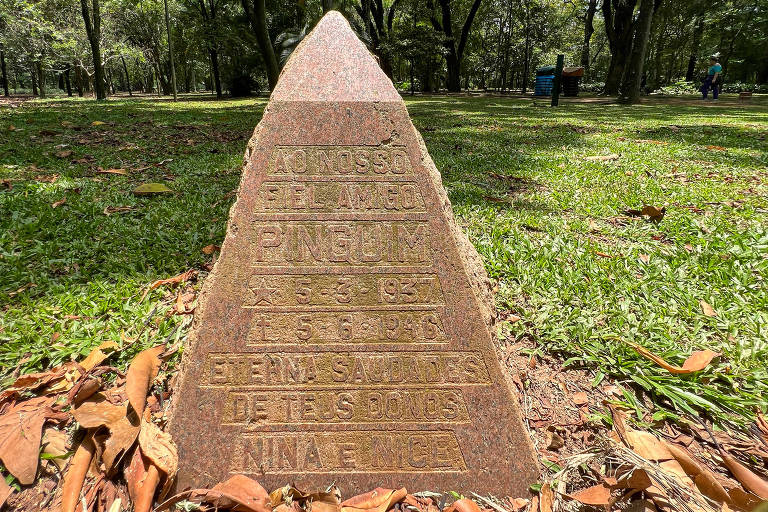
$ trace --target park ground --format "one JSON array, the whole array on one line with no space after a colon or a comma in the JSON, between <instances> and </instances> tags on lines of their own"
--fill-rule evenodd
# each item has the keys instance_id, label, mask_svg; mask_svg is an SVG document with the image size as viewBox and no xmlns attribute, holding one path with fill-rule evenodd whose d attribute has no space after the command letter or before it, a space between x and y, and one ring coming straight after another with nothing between
<instances>
[{"instance_id":1,"label":"park ground","mask_svg":"<svg viewBox=\"0 0 768 512\"><path fill-rule=\"evenodd\" d=\"M707 419L736 436L746 433L757 412L768 408L768 97L743 104L726 96L717 104L688 98L650 99L630 108L594 97L549 108L548 101L494 96L470 97L406 96L407 107L441 174L459 222L482 257L496 293L502 354L524 397L523 409L540 453L553 449L552 438L563 415L610 427L605 398L629 411L635 424L648 429ZM158 343L183 341L196 294L225 234L227 216L239 182L244 148L266 104L266 98L213 101L200 96L176 102L146 97L113 99L104 104L75 99L20 102L0 107L0 389L19 375L81 358L104 341L117 341L127 348L113 357L110 363L122 369L139 350ZM678 366L694 351L710 350L719 354L701 371L676 375L637 351L639 346ZM197 281L183 289L162 285L143 296L150 283L190 270L198 270ZM163 182L172 192L139 197L131 191L147 182ZM590 442L589 435L568 433L577 449Z\"/></svg>"}]
</instances>

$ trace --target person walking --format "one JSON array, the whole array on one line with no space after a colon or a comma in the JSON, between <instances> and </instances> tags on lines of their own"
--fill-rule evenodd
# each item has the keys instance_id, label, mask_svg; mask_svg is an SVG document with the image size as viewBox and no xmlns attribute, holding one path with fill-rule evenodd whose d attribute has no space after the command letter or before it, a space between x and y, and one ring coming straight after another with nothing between
<instances>
[{"instance_id":1,"label":"person walking","mask_svg":"<svg viewBox=\"0 0 768 512\"><path fill-rule=\"evenodd\" d=\"M701 88L702 96L703 94L703 100L708 100L708 93L711 88L712 91L712 97L714 101L718 99L720 83L721 81L722 67L719 61L719 54L715 54L710 57L710 66L707 75Z\"/></svg>"}]
</instances>

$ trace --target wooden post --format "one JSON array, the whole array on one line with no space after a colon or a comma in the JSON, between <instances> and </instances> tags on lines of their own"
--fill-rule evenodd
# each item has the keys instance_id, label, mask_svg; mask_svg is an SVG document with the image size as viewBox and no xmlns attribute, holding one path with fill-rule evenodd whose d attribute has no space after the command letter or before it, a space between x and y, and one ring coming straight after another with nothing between
<instances>
[{"instance_id":1,"label":"wooden post","mask_svg":"<svg viewBox=\"0 0 768 512\"><path fill-rule=\"evenodd\" d=\"M551 96L551 106L558 106L562 79L562 74L564 62L564 55L559 53L557 60L554 79L552 91Z\"/></svg>"}]
</instances>

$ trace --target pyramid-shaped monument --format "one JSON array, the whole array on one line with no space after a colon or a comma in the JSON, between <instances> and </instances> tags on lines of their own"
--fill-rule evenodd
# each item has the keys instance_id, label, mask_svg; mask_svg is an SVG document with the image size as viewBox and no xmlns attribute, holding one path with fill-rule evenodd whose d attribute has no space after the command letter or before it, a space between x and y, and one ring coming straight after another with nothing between
<instances>
[{"instance_id":1,"label":"pyramid-shaped monument","mask_svg":"<svg viewBox=\"0 0 768 512\"><path fill-rule=\"evenodd\" d=\"M175 395L170 430L179 447L180 465L177 488L210 486L234 474L248 474L270 489L293 482L301 488L319 488L336 481L346 496L378 487L407 487L410 491L431 490L523 495L538 475L537 465L512 392L497 359L492 332L492 299L481 259L456 224L439 175L396 90L340 13L330 11L298 47L287 64L247 148L242 179L219 259L204 287Z\"/></svg>"}]
</instances>

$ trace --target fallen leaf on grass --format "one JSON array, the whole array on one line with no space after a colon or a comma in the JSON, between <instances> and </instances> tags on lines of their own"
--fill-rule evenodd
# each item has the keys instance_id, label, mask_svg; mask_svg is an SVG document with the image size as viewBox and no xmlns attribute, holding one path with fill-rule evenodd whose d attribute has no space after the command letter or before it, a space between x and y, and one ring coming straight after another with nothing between
<instances>
[{"instance_id":1,"label":"fallen leaf on grass","mask_svg":"<svg viewBox=\"0 0 768 512\"><path fill-rule=\"evenodd\" d=\"M91 123L92 126L98 126L105 125L106 123L102 121L96 120Z\"/></svg>"},{"instance_id":2,"label":"fallen leaf on grass","mask_svg":"<svg viewBox=\"0 0 768 512\"><path fill-rule=\"evenodd\" d=\"M646 254L642 254L641 252L638 257L639 261L645 264L648 264L650 260L650 256Z\"/></svg>"},{"instance_id":3,"label":"fallen leaf on grass","mask_svg":"<svg viewBox=\"0 0 768 512\"><path fill-rule=\"evenodd\" d=\"M173 481L177 471L178 465L178 454L176 446L170 435L160 430L154 423L142 420L141 427L138 438L139 444L142 454L150 460L165 477L165 483L162 492L159 494L161 499L165 496Z\"/></svg>"},{"instance_id":4,"label":"fallen leaf on grass","mask_svg":"<svg viewBox=\"0 0 768 512\"><path fill-rule=\"evenodd\" d=\"M710 304L703 300L700 300L700 306L702 311L705 316L710 317L716 317L717 313Z\"/></svg>"},{"instance_id":5,"label":"fallen leaf on grass","mask_svg":"<svg viewBox=\"0 0 768 512\"><path fill-rule=\"evenodd\" d=\"M144 292L139 302L142 302L146 296L150 291L155 289L163 285L173 284L177 284L185 281L191 278L196 275L196 271L193 269L191 269L178 275L167 279L159 280L153 282L149 286Z\"/></svg>"},{"instance_id":6,"label":"fallen leaf on grass","mask_svg":"<svg viewBox=\"0 0 768 512\"><path fill-rule=\"evenodd\" d=\"M272 509L267 491L256 481L242 475L234 475L226 481L215 486L211 489L194 489L185 491L176 495L162 503L154 511L161 512L172 508L177 503L184 501L200 504L205 503L219 509L230 509L236 512L271 512Z\"/></svg>"},{"instance_id":7,"label":"fallen leaf on grass","mask_svg":"<svg viewBox=\"0 0 768 512\"><path fill-rule=\"evenodd\" d=\"M20 376L10 387L0 393L0 405L12 397L18 395L19 391L34 390L40 388L63 378L67 371L67 367L63 365L45 372L33 373Z\"/></svg>"},{"instance_id":8,"label":"fallen leaf on grass","mask_svg":"<svg viewBox=\"0 0 768 512\"><path fill-rule=\"evenodd\" d=\"M193 293L186 293L182 294L181 291L177 296L175 306L175 310L176 314L189 314L194 312L194 307L190 305L195 301L196 295Z\"/></svg>"},{"instance_id":9,"label":"fallen leaf on grass","mask_svg":"<svg viewBox=\"0 0 768 512\"><path fill-rule=\"evenodd\" d=\"M80 502L80 495L82 487L96 449L91 432L88 432L71 459L69 467L64 477L64 481L62 489L62 512L74 512L76 507Z\"/></svg>"},{"instance_id":10,"label":"fallen leaf on grass","mask_svg":"<svg viewBox=\"0 0 768 512\"><path fill-rule=\"evenodd\" d=\"M69 157L72 156L73 152L72 150L62 150L55 153L54 153L56 157L64 159Z\"/></svg>"},{"instance_id":11,"label":"fallen leaf on grass","mask_svg":"<svg viewBox=\"0 0 768 512\"><path fill-rule=\"evenodd\" d=\"M597 251L595 251L595 255L600 256L600 257L610 259L614 257L614 256L611 255L603 252Z\"/></svg>"},{"instance_id":12,"label":"fallen leaf on grass","mask_svg":"<svg viewBox=\"0 0 768 512\"><path fill-rule=\"evenodd\" d=\"M140 185L133 190L133 194L139 196L143 196L166 193L174 192L165 185L161 183L146 183L141 185Z\"/></svg>"},{"instance_id":13,"label":"fallen leaf on grass","mask_svg":"<svg viewBox=\"0 0 768 512\"><path fill-rule=\"evenodd\" d=\"M700 371L707 367L714 358L721 354L710 350L694 351L685 361L682 367L669 364L664 359L645 348L634 343L628 342L631 347L635 349L638 353L656 363L663 368L675 374L688 374Z\"/></svg>"},{"instance_id":14,"label":"fallen leaf on grass","mask_svg":"<svg viewBox=\"0 0 768 512\"><path fill-rule=\"evenodd\" d=\"M115 207L106 207L103 212L104 214L108 216L112 214L112 213L116 213L132 211L136 209L135 207L127 206L119 206Z\"/></svg>"},{"instance_id":15,"label":"fallen leaf on grass","mask_svg":"<svg viewBox=\"0 0 768 512\"><path fill-rule=\"evenodd\" d=\"M405 498L407 494L407 490L403 488L396 490L381 488L377 488L372 491L348 499L341 503L341 512L385 512L395 504Z\"/></svg>"},{"instance_id":16,"label":"fallen leaf on grass","mask_svg":"<svg viewBox=\"0 0 768 512\"><path fill-rule=\"evenodd\" d=\"M207 255L211 255L215 252L220 251L220 246L212 244L211 244L202 248L202 250L203 254Z\"/></svg>"},{"instance_id":17,"label":"fallen leaf on grass","mask_svg":"<svg viewBox=\"0 0 768 512\"><path fill-rule=\"evenodd\" d=\"M55 209L56 208L65 204L67 200L66 201L66 197L52 203L51 207Z\"/></svg>"},{"instance_id":18,"label":"fallen leaf on grass","mask_svg":"<svg viewBox=\"0 0 768 512\"><path fill-rule=\"evenodd\" d=\"M660 222L663 218L666 212L666 207L659 208L649 205L644 205L641 210L629 209L625 210L624 213L629 216L634 217L648 217L649 220L655 223Z\"/></svg>"},{"instance_id":19,"label":"fallen leaf on grass","mask_svg":"<svg viewBox=\"0 0 768 512\"><path fill-rule=\"evenodd\" d=\"M130 404L138 415L141 415L144 411L149 390L153 382L159 371L160 366L162 362L159 356L165 349L165 345L160 345L145 350L139 353L133 360L130 365L126 375L126 392Z\"/></svg>"},{"instance_id":20,"label":"fallen leaf on grass","mask_svg":"<svg viewBox=\"0 0 768 512\"><path fill-rule=\"evenodd\" d=\"M130 497L134 507L134 512L148 512L152 510L153 499L155 492L160 480L160 474L156 467L147 459L142 455L141 451L138 447L134 452L130 465L125 470L125 477Z\"/></svg>"},{"instance_id":21,"label":"fallen leaf on grass","mask_svg":"<svg viewBox=\"0 0 768 512\"><path fill-rule=\"evenodd\" d=\"M102 169L104 168L99 167L97 171L97 173L102 174L111 174L124 175L128 175L128 171L126 169L118 168Z\"/></svg>"},{"instance_id":22,"label":"fallen leaf on grass","mask_svg":"<svg viewBox=\"0 0 768 512\"><path fill-rule=\"evenodd\" d=\"M106 354L105 351L112 352L120 347L115 341L107 341L102 343L97 347L91 351L85 359L79 363L86 371L89 371L97 366L98 366L108 358L110 354Z\"/></svg>"},{"instance_id":23,"label":"fallen leaf on grass","mask_svg":"<svg viewBox=\"0 0 768 512\"><path fill-rule=\"evenodd\" d=\"M715 145L708 145L707 148L709 150L721 151L725 151L726 149L726 148L721 146Z\"/></svg>"},{"instance_id":24,"label":"fallen leaf on grass","mask_svg":"<svg viewBox=\"0 0 768 512\"><path fill-rule=\"evenodd\" d=\"M0 459L7 470L23 485L28 485L34 482L37 471L42 433L42 428L47 419L62 419L62 413L55 413L50 407L51 399L46 397L39 397L11 405L6 409L0 418Z\"/></svg>"}]
</instances>

